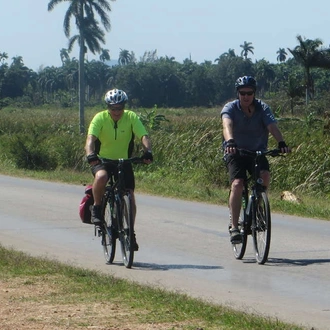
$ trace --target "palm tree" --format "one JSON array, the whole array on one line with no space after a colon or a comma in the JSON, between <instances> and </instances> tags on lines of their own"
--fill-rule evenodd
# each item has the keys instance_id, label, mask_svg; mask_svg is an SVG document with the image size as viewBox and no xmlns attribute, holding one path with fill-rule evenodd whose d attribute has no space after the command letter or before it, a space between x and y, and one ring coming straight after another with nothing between
<instances>
[{"instance_id":1,"label":"palm tree","mask_svg":"<svg viewBox=\"0 0 330 330\"><path fill-rule=\"evenodd\" d=\"M5 78L7 69L8 69L8 65L5 61L7 58L8 60L8 54L4 52L2 53L0 53L0 99L2 96L2 86L4 79Z\"/></svg>"},{"instance_id":2,"label":"palm tree","mask_svg":"<svg viewBox=\"0 0 330 330\"><path fill-rule=\"evenodd\" d=\"M161 57L160 56L159 61L169 63L174 63L175 61L175 57L171 56L165 55L165 57Z\"/></svg>"},{"instance_id":3,"label":"palm tree","mask_svg":"<svg viewBox=\"0 0 330 330\"><path fill-rule=\"evenodd\" d=\"M140 59L141 62L146 63L152 63L158 60L157 51L157 49L156 49L152 51L145 51L144 54Z\"/></svg>"},{"instance_id":4,"label":"palm tree","mask_svg":"<svg viewBox=\"0 0 330 330\"><path fill-rule=\"evenodd\" d=\"M8 59L8 54L4 52L2 53L0 53L0 62L4 63L5 60Z\"/></svg>"},{"instance_id":5,"label":"palm tree","mask_svg":"<svg viewBox=\"0 0 330 330\"><path fill-rule=\"evenodd\" d=\"M249 52L253 54L254 54L253 49L255 48L253 47L251 42L248 42L244 41L244 44L239 46L242 48L241 55L242 56L243 56L246 60Z\"/></svg>"},{"instance_id":6,"label":"palm tree","mask_svg":"<svg viewBox=\"0 0 330 330\"><path fill-rule=\"evenodd\" d=\"M63 65L64 65L66 61L70 60L69 54L68 53L68 49L62 48L60 51L60 56L62 64Z\"/></svg>"},{"instance_id":7,"label":"palm tree","mask_svg":"<svg viewBox=\"0 0 330 330\"><path fill-rule=\"evenodd\" d=\"M311 68L316 67L325 68L330 69L330 48L324 49L319 47L324 43L318 38L314 40L303 38L298 34L297 39L300 44L292 50L288 48L288 49L294 57L297 62L304 66L305 72L306 99L306 105L313 96L313 82L311 74Z\"/></svg>"},{"instance_id":8,"label":"palm tree","mask_svg":"<svg viewBox=\"0 0 330 330\"><path fill-rule=\"evenodd\" d=\"M56 5L62 2L69 2L70 4L64 18L64 24L63 22L65 37L70 38L70 33L71 25L70 27L71 18L75 19L77 29L79 34L79 38L76 36L69 40L72 45L76 40L79 44L79 113L80 121L79 125L81 134L85 133L84 114L85 86L84 77L84 66L85 54L87 50L85 43L94 54L95 51L100 52L100 46L98 42L104 40L104 32L98 27L98 23L94 16L94 11L99 15L102 24L106 31L109 31L111 26L109 17L107 13L111 11L110 3L106 0L51 0L48 4L48 11L52 11Z\"/></svg>"},{"instance_id":9,"label":"palm tree","mask_svg":"<svg viewBox=\"0 0 330 330\"><path fill-rule=\"evenodd\" d=\"M264 59L255 62L254 68L255 72L255 76L258 82L258 90L260 90L260 93L263 98L266 89L270 90L269 86L271 83L275 78L275 73L273 68L274 66Z\"/></svg>"},{"instance_id":10,"label":"palm tree","mask_svg":"<svg viewBox=\"0 0 330 330\"><path fill-rule=\"evenodd\" d=\"M84 17L85 24L84 25L84 31L85 43L88 44L84 46L84 52L87 53L87 49L89 49L93 54L98 53L100 53L102 49L100 45L100 42L104 44L105 43L105 39L104 38L105 34L104 31L99 28L99 26L98 22L92 21L91 17ZM78 34L73 36L69 39L68 51L71 52L76 41L80 46L81 38L81 36L82 35Z\"/></svg>"},{"instance_id":11,"label":"palm tree","mask_svg":"<svg viewBox=\"0 0 330 330\"><path fill-rule=\"evenodd\" d=\"M284 48L279 48L279 50L277 52L278 56L277 57L277 61L280 62L285 62L287 55L287 54Z\"/></svg>"},{"instance_id":12,"label":"palm tree","mask_svg":"<svg viewBox=\"0 0 330 330\"><path fill-rule=\"evenodd\" d=\"M67 86L67 90L69 91L70 95L70 102L72 103L76 100L78 99L79 79L79 64L77 59L76 58L72 58L65 62L65 64L63 68L63 72Z\"/></svg>"},{"instance_id":13,"label":"palm tree","mask_svg":"<svg viewBox=\"0 0 330 330\"><path fill-rule=\"evenodd\" d=\"M121 65L126 65L131 62L131 54L128 50L124 49L122 49L120 48L119 58L118 59L118 63Z\"/></svg>"},{"instance_id":14,"label":"palm tree","mask_svg":"<svg viewBox=\"0 0 330 330\"><path fill-rule=\"evenodd\" d=\"M110 51L107 49L103 49L102 47L101 52L101 53L99 57L100 61L104 63L106 61L110 61Z\"/></svg>"},{"instance_id":15,"label":"palm tree","mask_svg":"<svg viewBox=\"0 0 330 330\"><path fill-rule=\"evenodd\" d=\"M285 83L285 90L290 99L290 105L291 113L292 117L294 113L294 98L297 97L302 97L304 94L304 87L300 83L301 80L297 74L293 73L289 75Z\"/></svg>"},{"instance_id":16,"label":"palm tree","mask_svg":"<svg viewBox=\"0 0 330 330\"><path fill-rule=\"evenodd\" d=\"M230 48L229 47L228 51L222 54L217 58L213 61L219 63L222 59L227 58L232 58L236 57L235 50Z\"/></svg>"},{"instance_id":17,"label":"palm tree","mask_svg":"<svg viewBox=\"0 0 330 330\"><path fill-rule=\"evenodd\" d=\"M32 74L33 76L33 71L24 65L22 56L17 56L12 58L12 63L8 68L5 64L6 71L5 72L5 78L2 82L1 91L3 97L9 97L13 98L23 96L26 89L30 85Z\"/></svg>"}]
</instances>

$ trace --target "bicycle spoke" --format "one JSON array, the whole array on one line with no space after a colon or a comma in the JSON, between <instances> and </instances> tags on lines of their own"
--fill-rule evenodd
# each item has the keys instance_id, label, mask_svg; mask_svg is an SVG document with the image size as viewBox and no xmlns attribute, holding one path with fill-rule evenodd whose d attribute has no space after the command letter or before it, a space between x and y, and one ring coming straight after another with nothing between
<instances>
[{"instance_id":1,"label":"bicycle spoke","mask_svg":"<svg viewBox=\"0 0 330 330\"><path fill-rule=\"evenodd\" d=\"M111 212L110 204L107 200L103 207L103 210L104 222L102 230L102 243L104 255L105 259L108 264L112 263L114 259L116 247L116 240L113 231L113 220Z\"/></svg>"},{"instance_id":2,"label":"bicycle spoke","mask_svg":"<svg viewBox=\"0 0 330 330\"><path fill-rule=\"evenodd\" d=\"M124 265L128 268L132 267L134 255L133 241L134 229L133 224L132 203L131 199L130 194L126 194L123 198L123 202L121 208L122 212L121 217L121 235L120 240L121 244L122 256Z\"/></svg>"},{"instance_id":3,"label":"bicycle spoke","mask_svg":"<svg viewBox=\"0 0 330 330\"><path fill-rule=\"evenodd\" d=\"M234 255L236 259L242 259L245 253L246 249L248 233L246 221L246 216L244 207L247 205L247 195L245 194L241 197L246 200L242 201L241 211L238 224L238 228L241 233L242 237L242 242L239 244L232 244L232 247Z\"/></svg>"},{"instance_id":4,"label":"bicycle spoke","mask_svg":"<svg viewBox=\"0 0 330 330\"><path fill-rule=\"evenodd\" d=\"M255 251L256 255L256 259L259 264L264 264L267 260L269 252L270 247L271 233L271 224L270 209L269 205L268 198L265 192L263 192L259 195L258 200L253 213L255 224L253 227L253 238Z\"/></svg>"}]
</instances>

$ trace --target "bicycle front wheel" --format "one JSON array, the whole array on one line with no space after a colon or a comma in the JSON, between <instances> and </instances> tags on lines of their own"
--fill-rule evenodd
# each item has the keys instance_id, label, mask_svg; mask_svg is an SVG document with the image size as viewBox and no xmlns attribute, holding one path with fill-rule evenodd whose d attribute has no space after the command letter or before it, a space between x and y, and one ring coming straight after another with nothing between
<instances>
[{"instance_id":1,"label":"bicycle front wheel","mask_svg":"<svg viewBox=\"0 0 330 330\"><path fill-rule=\"evenodd\" d=\"M252 230L253 240L255 251L256 259L259 264L263 264L267 261L270 247L271 237L271 218L269 201L266 192L261 192L255 204L252 208L253 213L252 214L253 220Z\"/></svg>"},{"instance_id":2,"label":"bicycle front wheel","mask_svg":"<svg viewBox=\"0 0 330 330\"><path fill-rule=\"evenodd\" d=\"M104 255L107 264L112 264L115 256L116 246L116 240L113 223L114 221L111 210L111 206L109 201L105 201L104 205L103 206L104 226L102 232L102 243Z\"/></svg>"},{"instance_id":3,"label":"bicycle front wheel","mask_svg":"<svg viewBox=\"0 0 330 330\"><path fill-rule=\"evenodd\" d=\"M126 193L123 197L123 201L121 207L122 212L121 213L121 218L122 220L120 226L119 237L121 245L122 256L123 262L126 268L131 268L133 263L134 255L134 222L132 210L132 202L130 193Z\"/></svg>"},{"instance_id":4,"label":"bicycle front wheel","mask_svg":"<svg viewBox=\"0 0 330 330\"><path fill-rule=\"evenodd\" d=\"M246 209L245 209L248 202L248 198L246 193L243 193L242 198L242 203L238 224L238 228L241 234L242 238L242 242L238 244L232 244L232 247L234 255L236 259L242 259L244 255L246 250L248 234L247 225L247 220Z\"/></svg>"}]
</instances>

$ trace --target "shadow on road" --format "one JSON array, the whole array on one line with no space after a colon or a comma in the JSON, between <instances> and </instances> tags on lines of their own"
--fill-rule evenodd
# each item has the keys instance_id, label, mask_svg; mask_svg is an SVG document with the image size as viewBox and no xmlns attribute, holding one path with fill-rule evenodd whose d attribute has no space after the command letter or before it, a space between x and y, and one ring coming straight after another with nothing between
<instances>
[{"instance_id":1,"label":"shadow on road","mask_svg":"<svg viewBox=\"0 0 330 330\"><path fill-rule=\"evenodd\" d=\"M330 263L330 259L295 259L277 258L270 258L267 262L266 264L270 266L306 266L314 264L320 264Z\"/></svg>"},{"instance_id":2,"label":"shadow on road","mask_svg":"<svg viewBox=\"0 0 330 330\"><path fill-rule=\"evenodd\" d=\"M140 263L134 263L134 269L138 268L146 270L160 270L165 271L169 270L188 269L209 270L219 269L223 269L223 267L217 266L194 265L190 265L170 264L162 264L148 263L144 263L138 262Z\"/></svg>"}]
</instances>

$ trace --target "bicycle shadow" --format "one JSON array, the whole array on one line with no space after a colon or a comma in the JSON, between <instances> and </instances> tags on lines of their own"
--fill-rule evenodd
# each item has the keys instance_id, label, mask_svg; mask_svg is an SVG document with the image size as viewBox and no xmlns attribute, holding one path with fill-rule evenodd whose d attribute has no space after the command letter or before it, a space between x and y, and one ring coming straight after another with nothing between
<instances>
[{"instance_id":1,"label":"bicycle shadow","mask_svg":"<svg viewBox=\"0 0 330 330\"><path fill-rule=\"evenodd\" d=\"M174 264L162 264L150 263L134 262L134 265L133 265L135 269L139 269L155 271L165 271L172 270L189 269L202 270L206 270L223 269L223 267L219 266L208 266L204 265Z\"/></svg>"},{"instance_id":2,"label":"bicycle shadow","mask_svg":"<svg viewBox=\"0 0 330 330\"><path fill-rule=\"evenodd\" d=\"M278 258L270 258L266 263L265 265L274 266L307 266L315 264L319 264L319 265L323 264L330 263L330 259L296 259Z\"/></svg>"}]
</instances>

